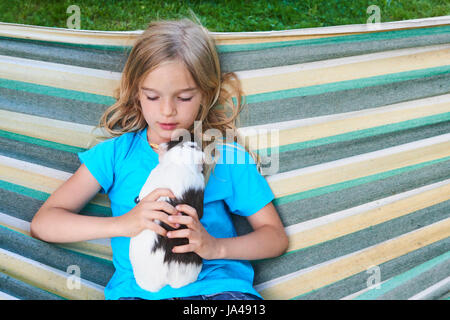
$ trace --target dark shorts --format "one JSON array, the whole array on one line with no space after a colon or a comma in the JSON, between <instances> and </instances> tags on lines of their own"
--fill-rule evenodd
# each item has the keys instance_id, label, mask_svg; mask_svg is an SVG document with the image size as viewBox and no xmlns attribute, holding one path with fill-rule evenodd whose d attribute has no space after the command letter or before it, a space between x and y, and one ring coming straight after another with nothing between
<instances>
[{"instance_id":1,"label":"dark shorts","mask_svg":"<svg viewBox=\"0 0 450 320\"><path fill-rule=\"evenodd\" d=\"M248 293L239 292L235 291L226 291L228 292L215 293L217 294L200 295L184 297L177 297L173 298L163 299L161 300L264 300L259 297ZM118 300L145 300L140 298L136 297L122 297Z\"/></svg>"}]
</instances>

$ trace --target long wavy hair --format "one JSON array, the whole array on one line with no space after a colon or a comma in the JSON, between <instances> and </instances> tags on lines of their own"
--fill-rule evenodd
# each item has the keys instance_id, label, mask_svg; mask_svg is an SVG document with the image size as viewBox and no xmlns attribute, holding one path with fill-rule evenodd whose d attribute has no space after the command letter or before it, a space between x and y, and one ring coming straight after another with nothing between
<instances>
[{"instance_id":1,"label":"long wavy hair","mask_svg":"<svg viewBox=\"0 0 450 320\"><path fill-rule=\"evenodd\" d=\"M147 28L137 39L129 55L123 70L120 85L113 94L117 101L105 111L100 120L99 127L104 129L112 136L118 136L128 132L136 132L144 129L147 125L143 115L139 99L139 89L146 76L161 64L165 62L178 60L183 62L200 90L203 98L201 103L200 110L195 121L201 121L201 132L194 132L194 123L189 129L190 133L197 137L201 134L203 150L209 143L220 143L224 141L216 141L215 136L220 134L228 143L232 131L233 142L237 142L241 146L250 154L260 170L260 159L258 155L251 151L237 131L238 117L245 105L241 82L234 72L222 73L219 59L214 39L205 27L187 18L183 18L179 20L158 20L150 22ZM215 163L204 165L204 174L207 181ZM213 149L213 156L217 150Z\"/></svg>"}]
</instances>

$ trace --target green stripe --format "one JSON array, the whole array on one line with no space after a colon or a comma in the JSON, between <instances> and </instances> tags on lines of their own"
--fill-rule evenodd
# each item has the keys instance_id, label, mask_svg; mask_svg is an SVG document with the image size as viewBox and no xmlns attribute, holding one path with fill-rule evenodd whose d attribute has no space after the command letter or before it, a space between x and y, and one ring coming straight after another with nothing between
<instances>
[{"instance_id":1,"label":"green stripe","mask_svg":"<svg viewBox=\"0 0 450 320\"><path fill-rule=\"evenodd\" d=\"M391 177L399 174L423 168L423 167L442 162L450 160L450 156L442 158L433 160L396 169L384 172L347 181L310 190L274 199L273 202L275 206L277 206L304 199L310 198L329 193L338 191L360 185Z\"/></svg>"},{"instance_id":2,"label":"green stripe","mask_svg":"<svg viewBox=\"0 0 450 320\"><path fill-rule=\"evenodd\" d=\"M255 103L276 100L322 94L324 93L363 88L410 80L440 75L450 73L450 65L436 67L388 74L364 78L336 82L318 85L296 88L276 91L250 95L245 97L247 103ZM234 96L233 98L236 104L237 102Z\"/></svg>"},{"instance_id":3,"label":"green stripe","mask_svg":"<svg viewBox=\"0 0 450 320\"><path fill-rule=\"evenodd\" d=\"M362 42L386 40L391 40L401 38L405 38L429 35L445 34L450 32L450 26L442 26L438 27L414 29L376 32L352 35L340 36L315 39L310 39L286 41L261 43L226 45L221 45L217 46L218 52L220 53L268 49L272 48L276 48L296 46L324 45L331 44L342 45L343 43L356 42Z\"/></svg>"},{"instance_id":4,"label":"green stripe","mask_svg":"<svg viewBox=\"0 0 450 320\"><path fill-rule=\"evenodd\" d=\"M37 84L30 83L19 81L4 79L0 78L0 87L14 90L30 92L30 93L41 94L58 97L66 99L76 100L94 103L108 105L112 105L117 101L113 97L94 94L78 91L66 89L58 88Z\"/></svg>"},{"instance_id":5,"label":"green stripe","mask_svg":"<svg viewBox=\"0 0 450 320\"><path fill-rule=\"evenodd\" d=\"M67 152L76 153L85 151L88 149L68 145L54 142L41 139L28 136L10 132L2 130L0 130L0 137L18 141L32 144L37 145L42 147L54 149Z\"/></svg>"},{"instance_id":6,"label":"green stripe","mask_svg":"<svg viewBox=\"0 0 450 320\"><path fill-rule=\"evenodd\" d=\"M0 179L0 188L9 191L13 192L35 199L42 201L46 201L50 195L48 193L36 190L19 185L4 181ZM89 203L82 209L83 213L85 211L95 214L98 214L106 216L111 216L112 214L110 207L106 207L94 204Z\"/></svg>"},{"instance_id":7,"label":"green stripe","mask_svg":"<svg viewBox=\"0 0 450 320\"><path fill-rule=\"evenodd\" d=\"M434 258L403 273L396 276L381 284L379 289L373 288L360 295L355 298L355 300L371 300L376 299L382 295L399 286L417 276L425 272L439 264L449 259L450 259L450 251L442 255Z\"/></svg>"},{"instance_id":8,"label":"green stripe","mask_svg":"<svg viewBox=\"0 0 450 320\"><path fill-rule=\"evenodd\" d=\"M438 114L424 117L381 126L349 132L328 137L280 146L277 148L264 148L255 150L256 153L265 156L269 156L278 153L300 150L328 144L360 139L383 134L414 128L422 126L436 124L450 120L450 112Z\"/></svg>"}]
</instances>

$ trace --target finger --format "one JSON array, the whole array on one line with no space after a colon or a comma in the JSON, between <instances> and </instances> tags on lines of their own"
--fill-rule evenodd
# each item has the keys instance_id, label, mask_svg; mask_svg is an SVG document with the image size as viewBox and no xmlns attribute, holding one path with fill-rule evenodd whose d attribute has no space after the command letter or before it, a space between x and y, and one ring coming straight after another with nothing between
<instances>
[{"instance_id":1,"label":"finger","mask_svg":"<svg viewBox=\"0 0 450 320\"><path fill-rule=\"evenodd\" d=\"M158 219L163 221L168 224L173 228L177 228L180 226L176 223L172 223L167 219L168 215L177 215L179 212L173 206L168 203L164 201L155 201L153 202L144 202L140 204L144 210L151 212L149 213L151 214L147 216L147 218L152 219ZM157 218L152 215L156 212L160 212L158 213L164 214L164 216L160 215L159 214Z\"/></svg>"},{"instance_id":2,"label":"finger","mask_svg":"<svg viewBox=\"0 0 450 320\"><path fill-rule=\"evenodd\" d=\"M175 196L173 192L170 189L166 188L158 188L154 190L142 199L142 201L155 201L161 197L164 197L175 198Z\"/></svg>"},{"instance_id":3,"label":"finger","mask_svg":"<svg viewBox=\"0 0 450 320\"><path fill-rule=\"evenodd\" d=\"M173 253L179 253L194 252L195 248L196 247L192 244L186 244L188 245L175 246L172 250Z\"/></svg>"},{"instance_id":4,"label":"finger","mask_svg":"<svg viewBox=\"0 0 450 320\"><path fill-rule=\"evenodd\" d=\"M173 228L179 228L179 224L177 222L173 222L169 219L170 215L175 215L182 214L177 210L170 204L164 201L157 201L152 203L154 205L152 205L154 209L162 211L167 214L164 218L164 222L168 224Z\"/></svg>"},{"instance_id":5,"label":"finger","mask_svg":"<svg viewBox=\"0 0 450 320\"><path fill-rule=\"evenodd\" d=\"M173 206L169 203L165 201L155 201L153 202L147 202L142 204L143 208L146 210L154 210L163 211L168 214L171 215L175 215L179 214L179 211Z\"/></svg>"},{"instance_id":6,"label":"finger","mask_svg":"<svg viewBox=\"0 0 450 320\"><path fill-rule=\"evenodd\" d=\"M168 232L167 235L168 238L188 238L191 236L192 232L191 230L187 229L180 229L182 230L172 231Z\"/></svg>"},{"instance_id":7,"label":"finger","mask_svg":"<svg viewBox=\"0 0 450 320\"><path fill-rule=\"evenodd\" d=\"M176 215L174 216L169 216L167 220L173 223L176 223L188 226L193 226L194 219L190 216Z\"/></svg>"},{"instance_id":8,"label":"finger","mask_svg":"<svg viewBox=\"0 0 450 320\"><path fill-rule=\"evenodd\" d=\"M152 221L148 221L147 226L147 228L153 231L162 236L166 237L167 235L167 230L162 227L158 224Z\"/></svg>"},{"instance_id":9,"label":"finger","mask_svg":"<svg viewBox=\"0 0 450 320\"><path fill-rule=\"evenodd\" d=\"M165 212L156 210L153 210L149 212L144 216L150 221L152 221L156 219L165 223L175 229L179 228L179 226L176 222L172 222L168 220L168 216L169 217Z\"/></svg>"},{"instance_id":10,"label":"finger","mask_svg":"<svg viewBox=\"0 0 450 320\"><path fill-rule=\"evenodd\" d=\"M190 216L198 219L198 215L196 209L186 204L180 204L175 207L175 208L180 211L185 213Z\"/></svg>"}]
</instances>

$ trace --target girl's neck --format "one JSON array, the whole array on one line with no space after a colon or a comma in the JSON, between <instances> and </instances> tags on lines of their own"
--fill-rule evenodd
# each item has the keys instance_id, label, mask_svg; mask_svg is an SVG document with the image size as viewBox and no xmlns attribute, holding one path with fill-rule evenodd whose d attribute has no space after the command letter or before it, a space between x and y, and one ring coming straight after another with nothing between
<instances>
[{"instance_id":1,"label":"girl's neck","mask_svg":"<svg viewBox=\"0 0 450 320\"><path fill-rule=\"evenodd\" d=\"M154 142L153 139L150 138L150 131L148 126L147 129L147 133L146 137L147 141L149 144L153 149L158 148L159 143Z\"/></svg>"}]
</instances>

